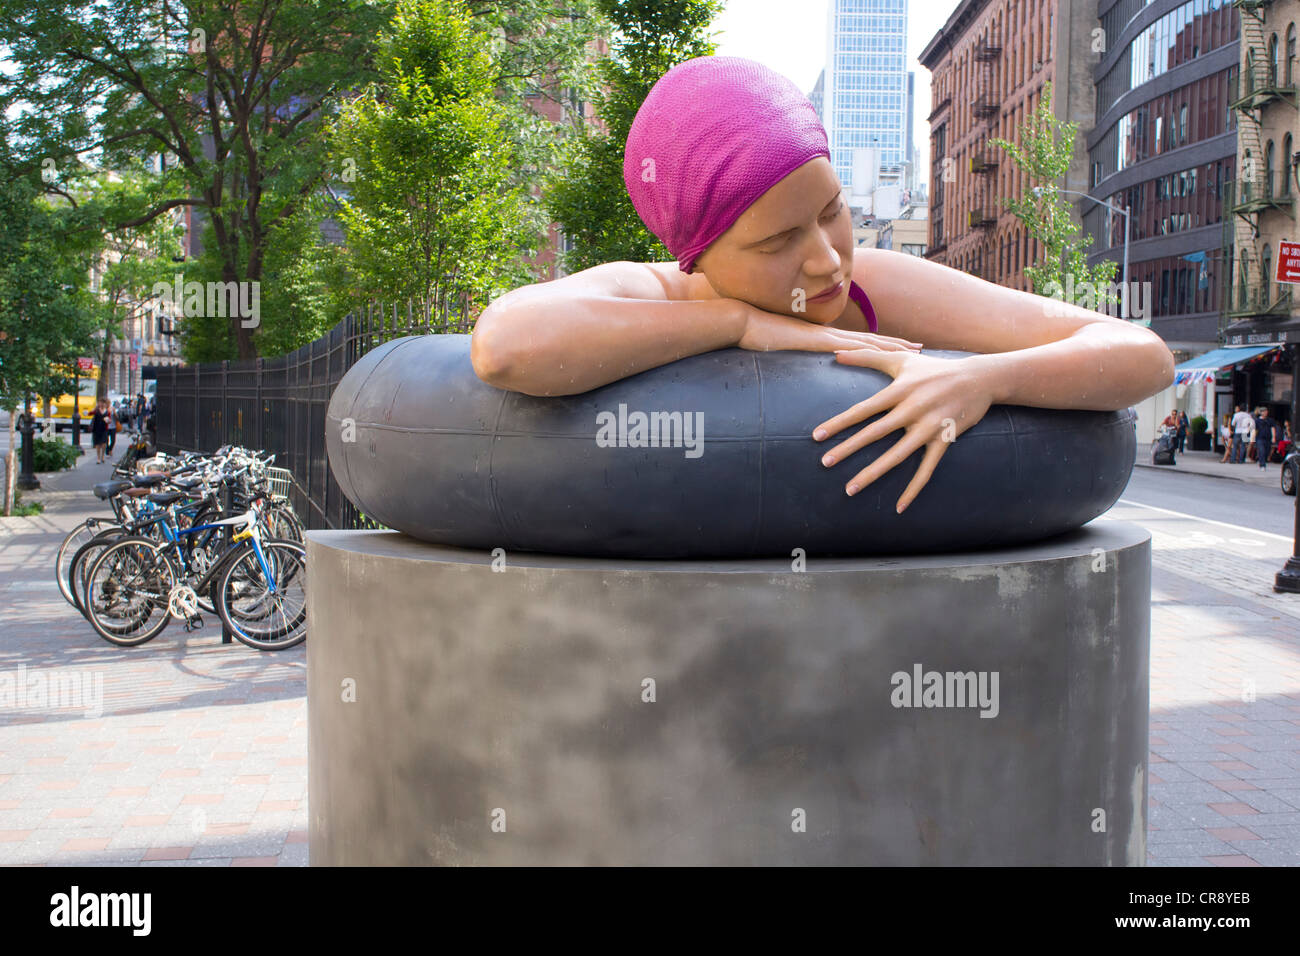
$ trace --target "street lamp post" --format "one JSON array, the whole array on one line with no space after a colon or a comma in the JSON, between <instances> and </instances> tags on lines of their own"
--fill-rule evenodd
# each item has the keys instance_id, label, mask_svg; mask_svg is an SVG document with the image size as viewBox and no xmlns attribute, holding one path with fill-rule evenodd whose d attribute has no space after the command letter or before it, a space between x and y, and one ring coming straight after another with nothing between
<instances>
[{"instance_id":1,"label":"street lamp post","mask_svg":"<svg viewBox=\"0 0 1300 956\"><path fill-rule=\"evenodd\" d=\"M1274 591L1279 592L1300 593L1300 488L1295 495L1295 509L1293 543L1293 553L1284 566L1275 576ZM1291 358L1293 371L1291 420L1293 441L1300 439L1300 342L1291 343ZM1300 192L1300 151L1296 151L1292 157L1291 171Z\"/></svg>"},{"instance_id":2,"label":"street lamp post","mask_svg":"<svg viewBox=\"0 0 1300 956\"><path fill-rule=\"evenodd\" d=\"M16 486L23 490L35 490L41 487L40 483L36 476L34 466L34 417L31 410L32 398L29 392L26 396L20 427L22 442L19 473L16 479Z\"/></svg>"},{"instance_id":3,"label":"street lamp post","mask_svg":"<svg viewBox=\"0 0 1300 956\"><path fill-rule=\"evenodd\" d=\"M1121 290L1122 310L1123 316L1126 320L1130 317L1129 302L1129 281L1130 213L1127 208L1122 208L1101 200L1079 191L1055 188L1056 192L1069 195L1079 196L1120 214L1124 217L1125 233L1122 262ZM1035 187L1030 191L1036 196L1041 196L1046 187Z\"/></svg>"}]
</instances>

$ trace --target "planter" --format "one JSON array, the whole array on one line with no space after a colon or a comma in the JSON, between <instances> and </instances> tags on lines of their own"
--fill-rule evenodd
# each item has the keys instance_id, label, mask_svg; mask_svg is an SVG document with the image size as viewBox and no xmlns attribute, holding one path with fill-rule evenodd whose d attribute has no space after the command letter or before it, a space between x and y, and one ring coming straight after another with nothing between
<instances>
[{"instance_id":1,"label":"planter","mask_svg":"<svg viewBox=\"0 0 1300 956\"><path fill-rule=\"evenodd\" d=\"M1211 440L1209 432L1203 432L1198 434L1189 434L1187 447L1191 450L1196 451L1207 451L1211 450Z\"/></svg>"}]
</instances>

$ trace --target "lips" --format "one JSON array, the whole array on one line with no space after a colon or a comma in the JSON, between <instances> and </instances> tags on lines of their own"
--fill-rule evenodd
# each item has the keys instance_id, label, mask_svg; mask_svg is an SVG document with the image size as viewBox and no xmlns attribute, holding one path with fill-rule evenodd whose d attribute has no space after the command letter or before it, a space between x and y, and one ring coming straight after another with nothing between
<instances>
[{"instance_id":1,"label":"lips","mask_svg":"<svg viewBox=\"0 0 1300 956\"><path fill-rule=\"evenodd\" d=\"M833 287L815 296L809 297L808 301L823 301L831 299L838 295L841 290L843 285L842 280Z\"/></svg>"}]
</instances>

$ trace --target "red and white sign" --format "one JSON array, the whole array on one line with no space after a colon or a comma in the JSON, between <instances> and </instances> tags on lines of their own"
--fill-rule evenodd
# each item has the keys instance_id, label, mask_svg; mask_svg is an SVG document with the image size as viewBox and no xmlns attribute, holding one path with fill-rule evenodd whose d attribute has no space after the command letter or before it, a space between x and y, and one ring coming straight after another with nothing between
<instances>
[{"instance_id":1,"label":"red and white sign","mask_svg":"<svg viewBox=\"0 0 1300 956\"><path fill-rule=\"evenodd\" d=\"M92 358L80 357L77 361L77 366L79 371L92 371L94 367L94 362Z\"/></svg>"},{"instance_id":2,"label":"red and white sign","mask_svg":"<svg viewBox=\"0 0 1300 956\"><path fill-rule=\"evenodd\" d=\"M1300 242L1293 242L1281 241L1279 245L1276 280L1280 283L1295 283L1300 284Z\"/></svg>"},{"instance_id":3,"label":"red and white sign","mask_svg":"<svg viewBox=\"0 0 1300 956\"><path fill-rule=\"evenodd\" d=\"M134 371L137 367L137 356L134 352L129 355L129 368Z\"/></svg>"}]
</instances>

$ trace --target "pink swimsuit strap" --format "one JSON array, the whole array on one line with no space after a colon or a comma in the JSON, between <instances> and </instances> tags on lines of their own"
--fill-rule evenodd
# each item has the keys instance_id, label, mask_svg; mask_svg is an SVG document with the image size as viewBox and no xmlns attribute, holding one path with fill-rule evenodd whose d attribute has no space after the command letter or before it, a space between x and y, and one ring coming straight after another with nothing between
<instances>
[{"instance_id":1,"label":"pink swimsuit strap","mask_svg":"<svg viewBox=\"0 0 1300 956\"><path fill-rule=\"evenodd\" d=\"M850 297L859 307L867 320L870 332L877 333L877 319L873 308L865 292L855 281L851 280L849 292Z\"/></svg>"}]
</instances>

